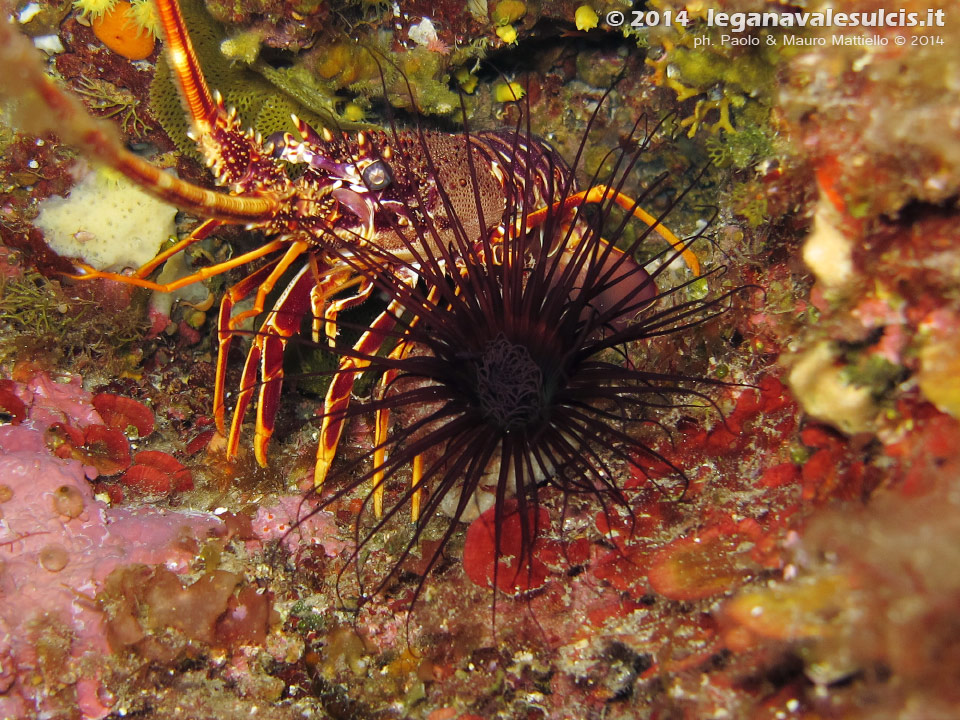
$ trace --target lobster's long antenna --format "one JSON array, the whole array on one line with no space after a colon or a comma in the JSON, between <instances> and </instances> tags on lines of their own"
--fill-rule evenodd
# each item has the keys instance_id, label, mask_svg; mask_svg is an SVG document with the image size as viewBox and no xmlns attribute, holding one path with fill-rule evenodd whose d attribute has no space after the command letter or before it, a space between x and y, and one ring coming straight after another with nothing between
<instances>
[{"instance_id":1,"label":"lobster's long antenna","mask_svg":"<svg viewBox=\"0 0 960 720\"><path fill-rule=\"evenodd\" d=\"M261 222L273 215L279 204L276 198L268 196L230 196L193 185L159 169L124 148L115 129L109 123L91 118L81 103L59 88L45 73L38 59L37 52L29 40L17 32L12 22L8 20L10 9L6 2L0 2L0 65L5 69L0 75L0 94L15 101L15 117L23 128L31 133L54 132L67 143L83 151L89 156L115 169L151 194L182 209L227 223ZM205 105L198 94L199 107ZM201 76L202 89L207 90Z\"/></svg>"},{"instance_id":2,"label":"lobster's long antenna","mask_svg":"<svg viewBox=\"0 0 960 720\"><path fill-rule=\"evenodd\" d=\"M211 93L201 70L198 58L191 42L182 13L177 3L172 0L155 0L166 43L166 50L171 68L195 132L202 133L211 131L218 110L218 106Z\"/></svg>"}]
</instances>

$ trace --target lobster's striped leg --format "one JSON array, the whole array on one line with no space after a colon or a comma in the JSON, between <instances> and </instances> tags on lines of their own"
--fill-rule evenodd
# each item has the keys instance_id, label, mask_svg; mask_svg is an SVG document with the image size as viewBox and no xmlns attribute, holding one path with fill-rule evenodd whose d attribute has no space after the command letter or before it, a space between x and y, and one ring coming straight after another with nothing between
<instances>
[{"instance_id":1,"label":"lobster's striped leg","mask_svg":"<svg viewBox=\"0 0 960 720\"><path fill-rule=\"evenodd\" d=\"M272 263L260 268L226 290L221 300L218 318L218 352L214 391L214 415L218 431L223 435L225 434L224 422L225 406L225 375L230 347L236 332L236 325L231 322L232 309L236 303L249 296L256 288L260 286L273 270L274 264Z\"/></svg>"},{"instance_id":2,"label":"lobster's striped leg","mask_svg":"<svg viewBox=\"0 0 960 720\"><path fill-rule=\"evenodd\" d=\"M329 301L323 311L324 332L331 347L334 347L338 332L337 321L340 312L355 307L370 298L374 288L374 284L369 278L361 277L359 289L352 296Z\"/></svg>"},{"instance_id":3,"label":"lobster's striped leg","mask_svg":"<svg viewBox=\"0 0 960 720\"><path fill-rule=\"evenodd\" d=\"M261 383L258 401L254 448L256 457L261 466L266 466L266 450L274 429L274 419L278 408L283 376L283 353L290 337L299 332L304 315L326 298L354 285L358 278L347 266L335 266L325 274L319 273L312 263L307 263L285 290L264 322L259 337L263 338L263 350L261 360Z\"/></svg>"},{"instance_id":4,"label":"lobster's striped leg","mask_svg":"<svg viewBox=\"0 0 960 720\"><path fill-rule=\"evenodd\" d=\"M116 273L100 271L81 262L74 263L84 272L80 275L68 274L73 279L86 280L98 278L107 279L160 292L171 292L195 283L226 272L230 270L266 256L287 247L289 242L281 240L275 240L251 251L214 265L202 268L196 272L168 283L158 283L136 276L127 276Z\"/></svg>"},{"instance_id":5,"label":"lobster's striped leg","mask_svg":"<svg viewBox=\"0 0 960 720\"><path fill-rule=\"evenodd\" d=\"M227 446L227 457L234 457L237 452L242 421L257 384L257 372L260 365L266 340L269 336L271 328L267 327L266 331L256 335L247 356L241 378L241 385L234 410ZM309 248L309 243L302 241L296 241L289 245L283 257L272 265L270 272L258 287L258 298L266 296L291 264ZM234 318L227 320L229 330ZM271 349L271 360L274 355Z\"/></svg>"},{"instance_id":6,"label":"lobster's striped leg","mask_svg":"<svg viewBox=\"0 0 960 720\"><path fill-rule=\"evenodd\" d=\"M605 185L596 185L588 190L572 195L563 200L529 213L526 217L525 231L541 225L548 217L554 217L558 210L568 211L582 205L601 203L611 201L643 222L679 252L694 275L700 275L700 261L685 242L680 239L657 219L636 205L636 200Z\"/></svg>"},{"instance_id":7,"label":"lobster's striped leg","mask_svg":"<svg viewBox=\"0 0 960 720\"><path fill-rule=\"evenodd\" d=\"M422 454L418 454L413 458L411 485L412 490L411 499L411 518L412 522L416 522L419 518L421 509L422 492L421 483L423 475L423 458Z\"/></svg>"},{"instance_id":8,"label":"lobster's striped leg","mask_svg":"<svg viewBox=\"0 0 960 720\"><path fill-rule=\"evenodd\" d=\"M309 243L295 242L289 248L282 258L274 264L270 273L256 288L257 292L252 307L231 317L228 323L228 330L236 330L247 320L263 313L268 295L273 289L279 279L302 254L309 247ZM301 272L309 269L310 265L306 264Z\"/></svg>"},{"instance_id":9,"label":"lobster's striped leg","mask_svg":"<svg viewBox=\"0 0 960 720\"><path fill-rule=\"evenodd\" d=\"M141 267L134 273L134 277L145 278L170 258L184 250L190 246L207 238L223 223L217 220L206 220L198 226L185 237Z\"/></svg>"},{"instance_id":10,"label":"lobster's striped leg","mask_svg":"<svg viewBox=\"0 0 960 720\"><path fill-rule=\"evenodd\" d=\"M266 451L274 430L283 377L283 356L289 338L298 333L304 316L309 310L311 293L316 286L316 281L309 269L309 264L305 266L290 283L267 316L255 341L262 344L261 371L261 382L258 398L254 445L255 456L260 466L267 466Z\"/></svg>"},{"instance_id":11,"label":"lobster's striped leg","mask_svg":"<svg viewBox=\"0 0 960 720\"><path fill-rule=\"evenodd\" d=\"M386 442L389 428L390 410L383 406L376 411L375 416L374 448L373 463L373 497L375 517L382 518L383 506L383 497L385 488L383 484L384 474L384 465L388 457ZM395 368L391 368L382 375L378 383L378 395L382 399L389 390L391 384L396 378L399 371ZM389 353L388 358L392 360L399 360L408 355L413 345L405 340L401 340L399 344Z\"/></svg>"},{"instance_id":12,"label":"lobster's striped leg","mask_svg":"<svg viewBox=\"0 0 960 720\"><path fill-rule=\"evenodd\" d=\"M318 345L321 341L320 335L324 327L324 316L326 312L328 300L332 295L346 290L363 282L363 277L355 274L348 266L344 265L336 278L329 276L323 280L318 270L314 269L314 274L317 279L315 287L311 293L311 340ZM333 339L329 339L330 345Z\"/></svg>"},{"instance_id":13,"label":"lobster's striped leg","mask_svg":"<svg viewBox=\"0 0 960 720\"><path fill-rule=\"evenodd\" d=\"M394 299L362 335L352 348L357 356L344 356L330 385L324 403L323 416L318 447L314 478L315 489L318 493L322 487L333 460L342 433L351 394L357 375L370 365L370 361L364 357L372 355L383 341L383 336L394 327L403 311L402 305Z\"/></svg>"},{"instance_id":14,"label":"lobster's striped leg","mask_svg":"<svg viewBox=\"0 0 960 720\"><path fill-rule=\"evenodd\" d=\"M390 410L386 407L380 407L375 414L375 429L373 467L373 496L375 516L380 519L383 511L384 479L384 465L387 459L386 441L389 428ZM380 399L384 398L398 375L399 369L390 367L381 377L378 383L378 395ZM392 349L388 356L389 360L403 360L413 348L413 344L402 338L397 346ZM430 288L426 298L427 303L435 304L440 288L435 286ZM420 315L418 314L411 318L405 334L419 321ZM422 460L418 454L414 461L414 467L419 460L422 471ZM415 521L420 513L418 513L411 518ZM419 492L416 499L419 501Z\"/></svg>"}]
</instances>

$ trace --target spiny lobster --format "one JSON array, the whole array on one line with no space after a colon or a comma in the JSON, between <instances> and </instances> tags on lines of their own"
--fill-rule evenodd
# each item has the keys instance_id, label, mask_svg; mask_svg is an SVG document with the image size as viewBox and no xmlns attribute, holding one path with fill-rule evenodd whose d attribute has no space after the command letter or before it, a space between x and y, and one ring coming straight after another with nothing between
<instances>
[{"instance_id":1,"label":"spiny lobster","mask_svg":"<svg viewBox=\"0 0 960 720\"><path fill-rule=\"evenodd\" d=\"M477 253L494 253L507 235L532 230L559 213L578 223L577 208L588 203L614 202L647 224L681 253L695 274L699 271L696 257L657 219L639 208L633 199L601 184L577 193L570 169L548 145L518 130L449 134L418 129L348 133L315 130L294 116L299 134L265 139L242 127L235 112L208 88L176 0L156 0L170 62L190 122L191 135L223 192L207 190L162 171L122 147L113 128L86 115L80 104L55 86L36 62L23 61L32 50L7 22L0 23L0 57L4 62L9 94L31 92L52 117L51 129L164 201L205 218L191 233L130 275L99 271L79 262L79 279L105 278L165 293L254 262L264 263L226 291L220 303L214 409L218 430L227 437L227 455L237 455L244 417L258 387L254 449L257 461L265 466L283 379L282 358L286 345L310 312L315 341L323 334L332 346L340 313L365 301L374 290L368 274L356 272L355 250L368 245L384 250L378 257L395 259L374 269L378 273L393 273L411 288L418 281L416 242L428 243L431 257L443 257L451 272L471 273L469 259L453 248L475 248ZM319 488L331 467L355 379L366 363L358 359L375 351L404 309L393 302L356 341L353 354L342 358L326 395L314 480ZM148 279L168 258L209 236L225 223L262 231L266 241L259 247L167 284ZM229 430L225 426L225 378L230 344L245 322L267 312L248 352ZM386 415L377 417L375 447L383 447L387 431ZM293 271L273 306L266 309L267 296ZM253 294L253 308L234 313L235 304ZM579 234L564 232L566 242L576 244ZM301 170L294 178L287 171L291 164ZM547 252L564 251L545 242ZM617 262L633 262L619 254ZM393 352L404 352L401 342Z\"/></svg>"}]
</instances>

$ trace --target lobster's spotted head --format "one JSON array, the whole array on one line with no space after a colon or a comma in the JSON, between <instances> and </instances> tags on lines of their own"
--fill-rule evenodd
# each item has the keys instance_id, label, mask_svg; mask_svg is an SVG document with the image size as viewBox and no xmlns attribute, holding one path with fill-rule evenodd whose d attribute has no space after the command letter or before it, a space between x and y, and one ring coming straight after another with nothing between
<instances>
[{"instance_id":1,"label":"lobster's spotted head","mask_svg":"<svg viewBox=\"0 0 960 720\"><path fill-rule=\"evenodd\" d=\"M295 183L297 195L325 210L323 217L297 217L299 228L315 221L317 237L340 244L372 243L388 251L401 251L412 243L446 246L478 237L502 224L506 205L503 185L487 148L469 136L417 131L373 132L336 136L325 130L320 133L298 119L299 140L288 133L267 139L273 156L301 169ZM321 203L322 199L335 202L336 213L330 214L329 202Z\"/></svg>"}]
</instances>

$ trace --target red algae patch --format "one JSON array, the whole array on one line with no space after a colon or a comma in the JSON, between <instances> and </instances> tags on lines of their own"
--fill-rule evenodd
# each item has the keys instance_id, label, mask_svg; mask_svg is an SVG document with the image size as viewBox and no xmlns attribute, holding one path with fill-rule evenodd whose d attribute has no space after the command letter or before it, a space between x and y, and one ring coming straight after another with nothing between
<instances>
[{"instance_id":1,"label":"red algae patch","mask_svg":"<svg viewBox=\"0 0 960 720\"><path fill-rule=\"evenodd\" d=\"M171 491L170 475L159 469L148 465L137 465L130 467L123 475L122 482L126 485L147 493L167 493Z\"/></svg>"},{"instance_id":2,"label":"red algae patch","mask_svg":"<svg viewBox=\"0 0 960 720\"><path fill-rule=\"evenodd\" d=\"M166 493L173 491L185 491L193 488L193 480L191 471L172 456L162 451L140 451L134 457L134 464L124 473L122 480L124 484L145 492Z\"/></svg>"},{"instance_id":3,"label":"red algae patch","mask_svg":"<svg viewBox=\"0 0 960 720\"><path fill-rule=\"evenodd\" d=\"M188 443L187 444L184 450L185 454L189 456L193 455L197 453L208 446L216 434L216 429L209 429L201 432Z\"/></svg>"},{"instance_id":4,"label":"red algae patch","mask_svg":"<svg viewBox=\"0 0 960 720\"><path fill-rule=\"evenodd\" d=\"M15 385L11 380L4 379L0 381L0 416L6 416L10 424L20 424L26 417L26 407L23 401L18 397L14 391Z\"/></svg>"},{"instance_id":5,"label":"red algae patch","mask_svg":"<svg viewBox=\"0 0 960 720\"><path fill-rule=\"evenodd\" d=\"M466 574L474 584L483 587L492 587L496 575L496 587L504 592L513 593L536 589L543 585L548 574L547 566L533 554L542 544L541 540L526 539L531 546L525 547L522 532L522 524L516 501L509 501L498 519L496 508L491 508L479 516L468 528L463 553L463 564ZM536 528L541 537L550 524L549 514L542 508L528 508L528 528ZM499 520L500 527L500 546L498 554L496 544L496 524Z\"/></svg>"},{"instance_id":6,"label":"red algae patch","mask_svg":"<svg viewBox=\"0 0 960 720\"><path fill-rule=\"evenodd\" d=\"M147 406L131 398L108 393L102 393L94 396L91 402L107 426L125 432L132 428L136 429L136 436L142 438L152 434L155 425L154 414Z\"/></svg>"},{"instance_id":7,"label":"red algae patch","mask_svg":"<svg viewBox=\"0 0 960 720\"><path fill-rule=\"evenodd\" d=\"M679 538L656 552L651 561L648 577L651 586L658 593L672 600L681 601L699 600L728 592L740 586L751 573L749 556L739 548L744 539L737 534L729 535L722 532L720 528L711 528L695 536Z\"/></svg>"},{"instance_id":8,"label":"red algae patch","mask_svg":"<svg viewBox=\"0 0 960 720\"><path fill-rule=\"evenodd\" d=\"M101 425L89 425L82 431L61 423L56 423L46 431L45 436L48 446L58 458L77 460L96 469L99 474L108 476L118 474L130 466L131 458L129 443L125 435L120 431Z\"/></svg>"}]
</instances>

